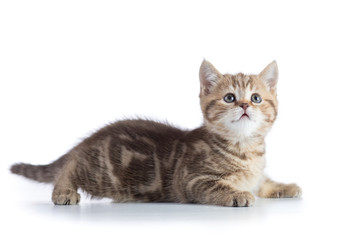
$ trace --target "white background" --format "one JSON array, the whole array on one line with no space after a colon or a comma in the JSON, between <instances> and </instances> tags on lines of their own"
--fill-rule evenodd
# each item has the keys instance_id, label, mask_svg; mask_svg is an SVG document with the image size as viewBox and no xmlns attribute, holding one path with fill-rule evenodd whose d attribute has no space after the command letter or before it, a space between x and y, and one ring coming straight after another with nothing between
<instances>
[{"instance_id":1,"label":"white background","mask_svg":"<svg viewBox=\"0 0 360 240\"><path fill-rule=\"evenodd\" d=\"M162 238L166 239L201 238L231 239L258 238L296 239L337 237L343 239L359 239L359 146L360 36L359 31L360 13L355 1L97 1L12 1L0 1L0 179L1 193L0 202L1 238L56 239L74 238L103 239ZM298 183L303 189L303 199L275 200L258 200L253 208L226 208L206 206L169 204L112 204L109 200L89 201L84 194L78 207L54 207L50 200L51 186L35 183L8 173L10 165L19 161L44 164L56 159L89 134L107 123L127 117L144 116L154 119L165 120L183 128L196 128L202 121L198 96L199 89L198 70L204 57L222 72L259 73L272 59L277 61L280 73L278 92L280 105L278 119L267 139L267 173L277 181Z\"/></svg>"}]
</instances>

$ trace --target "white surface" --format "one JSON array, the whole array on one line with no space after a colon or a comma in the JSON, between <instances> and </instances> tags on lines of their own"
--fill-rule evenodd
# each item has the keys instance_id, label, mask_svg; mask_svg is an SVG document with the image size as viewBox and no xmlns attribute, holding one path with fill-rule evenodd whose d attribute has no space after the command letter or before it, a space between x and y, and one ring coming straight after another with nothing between
<instances>
[{"instance_id":1,"label":"white surface","mask_svg":"<svg viewBox=\"0 0 360 240\"><path fill-rule=\"evenodd\" d=\"M0 238L59 239L79 237L88 239L131 238L181 239L188 237L221 239L225 238L286 239L323 238L359 239L358 225L359 207L359 141L360 37L358 29L360 20L356 1L250 1L246 3L234 1L130 1L19 1L0 1L0 181L1 191L0 218L2 223ZM193 128L202 124L198 96L199 89L198 70L204 57L211 62L222 72L233 72L257 73L273 60L277 60L280 75L278 89L280 105L278 119L267 139L267 173L276 180L284 182L297 182L303 189L303 199L269 200L258 199L253 208L224 208L208 206L168 204L111 204L108 200L92 201L83 198L79 206L69 207L55 207L50 203L51 186L37 184L9 174L10 165L19 161L44 164L56 159L84 137L110 121L138 115L168 121L185 128Z\"/></svg>"},{"instance_id":2,"label":"white surface","mask_svg":"<svg viewBox=\"0 0 360 240\"><path fill-rule=\"evenodd\" d=\"M2 231L2 235L7 237L9 232L15 238L29 236L33 238L48 239L49 237L57 239L85 237L90 239L105 238L129 238L140 239L144 238L157 239L178 239L199 237L210 239L216 239L228 237L249 237L253 239L261 239L265 237L272 239L303 239L309 237L319 239L332 237L346 239L358 239L359 235L356 230L358 225L357 217L359 212L357 205L358 199L348 200L345 204L342 196L335 194L326 198L313 193L307 194L301 199L257 199L256 204L250 208L235 208L187 204L169 204L150 203L144 204L138 203L116 204L106 200L99 201L84 199L79 206L55 206L45 199L51 194L51 188L40 184L30 184L30 182L20 182L14 177L9 178L16 187L12 194L21 198L10 202L5 199L6 205L2 205L2 211L6 213L5 227Z\"/></svg>"}]
</instances>

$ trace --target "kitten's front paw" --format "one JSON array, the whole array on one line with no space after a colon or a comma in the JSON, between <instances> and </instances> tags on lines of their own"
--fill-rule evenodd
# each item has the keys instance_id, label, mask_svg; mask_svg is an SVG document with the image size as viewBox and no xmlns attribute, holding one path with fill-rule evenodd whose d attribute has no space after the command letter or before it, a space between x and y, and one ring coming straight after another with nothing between
<instances>
[{"instance_id":1,"label":"kitten's front paw","mask_svg":"<svg viewBox=\"0 0 360 240\"><path fill-rule=\"evenodd\" d=\"M249 192L241 192L234 194L234 195L232 199L232 203L229 204L229 206L238 207L248 207L253 206L253 205L255 201L255 197Z\"/></svg>"},{"instance_id":2,"label":"kitten's front paw","mask_svg":"<svg viewBox=\"0 0 360 240\"><path fill-rule=\"evenodd\" d=\"M55 205L74 205L79 203L80 199L80 194L73 190L67 189L68 190L60 191L54 191L52 196L52 200Z\"/></svg>"},{"instance_id":3,"label":"kitten's front paw","mask_svg":"<svg viewBox=\"0 0 360 240\"><path fill-rule=\"evenodd\" d=\"M273 188L272 190L267 197L270 198L296 198L301 196L302 192L301 188L295 184L280 184Z\"/></svg>"}]
</instances>

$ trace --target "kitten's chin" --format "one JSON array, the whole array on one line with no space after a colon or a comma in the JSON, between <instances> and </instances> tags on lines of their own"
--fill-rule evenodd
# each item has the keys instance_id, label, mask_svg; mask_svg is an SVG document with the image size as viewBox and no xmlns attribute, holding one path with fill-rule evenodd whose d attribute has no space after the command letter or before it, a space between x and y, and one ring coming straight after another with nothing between
<instances>
[{"instance_id":1,"label":"kitten's chin","mask_svg":"<svg viewBox=\"0 0 360 240\"><path fill-rule=\"evenodd\" d=\"M234 121L233 121L229 124L227 124L227 128L235 135L236 135L236 138L242 138L240 139L248 138L259 134L257 134L260 126L259 122L252 119L251 116L243 114L240 118Z\"/></svg>"},{"instance_id":2,"label":"kitten's chin","mask_svg":"<svg viewBox=\"0 0 360 240\"><path fill-rule=\"evenodd\" d=\"M259 131L260 127L260 122L253 120L251 115L246 116L242 115L241 117L232 120L228 119L214 123L205 122L206 127L211 132L215 133L235 143L241 141L246 141L246 139L253 138L254 136L258 136L263 135Z\"/></svg>"}]
</instances>

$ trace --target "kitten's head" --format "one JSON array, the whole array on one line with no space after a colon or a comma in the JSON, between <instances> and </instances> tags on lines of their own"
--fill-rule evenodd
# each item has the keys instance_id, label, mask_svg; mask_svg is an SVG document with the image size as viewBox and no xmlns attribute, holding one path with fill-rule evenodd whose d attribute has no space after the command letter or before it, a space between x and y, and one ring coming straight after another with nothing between
<instances>
[{"instance_id":1,"label":"kitten's head","mask_svg":"<svg viewBox=\"0 0 360 240\"><path fill-rule=\"evenodd\" d=\"M233 75L219 73L212 64L204 60L200 68L200 80L201 86L200 99L205 125L208 129L225 137L236 141L242 138L257 136L265 136L270 129L277 116L277 107L276 88L278 76L278 69L275 61L271 63L258 75L247 75L240 73Z\"/></svg>"}]
</instances>

